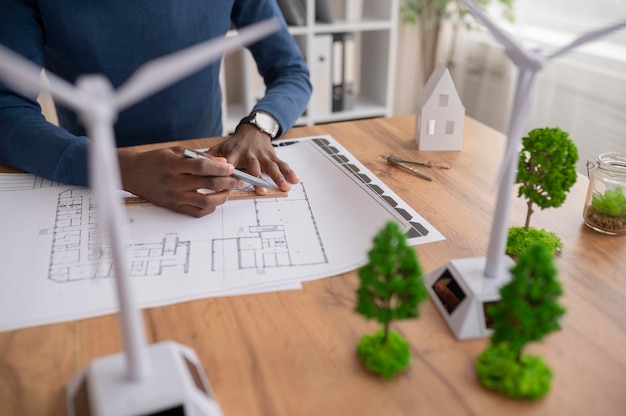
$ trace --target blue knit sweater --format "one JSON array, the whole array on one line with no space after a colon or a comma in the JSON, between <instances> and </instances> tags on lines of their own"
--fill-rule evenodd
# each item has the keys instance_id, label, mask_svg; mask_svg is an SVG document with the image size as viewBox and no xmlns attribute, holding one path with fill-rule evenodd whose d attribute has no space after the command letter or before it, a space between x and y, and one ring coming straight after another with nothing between
<instances>
[{"instance_id":1,"label":"blue knit sweater","mask_svg":"<svg viewBox=\"0 0 626 416\"><path fill-rule=\"evenodd\" d=\"M148 61L211 38L224 35L232 25L242 27L272 16L278 16L284 24L281 31L250 47L267 87L266 96L256 104L255 109L264 110L274 115L282 127L281 132L287 131L304 111L311 93L308 70L299 50L287 30L275 0L45 0L1 0L0 5L0 42L53 73L73 83L80 74L102 73L118 88L139 66ZM13 93L0 83L0 162L14 167L69 184L87 185L87 137L75 113L57 105L60 128L46 122L34 97L26 98ZM222 135L221 112L222 98L219 83L219 64L214 64L120 113L114 128L118 146L124 146Z\"/></svg>"}]
</instances>

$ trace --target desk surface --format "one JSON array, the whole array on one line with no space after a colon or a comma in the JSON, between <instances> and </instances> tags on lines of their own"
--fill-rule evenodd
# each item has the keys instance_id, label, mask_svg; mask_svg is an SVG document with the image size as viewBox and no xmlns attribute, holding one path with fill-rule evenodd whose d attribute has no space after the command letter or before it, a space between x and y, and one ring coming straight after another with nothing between
<instances>
[{"instance_id":1,"label":"desk surface","mask_svg":"<svg viewBox=\"0 0 626 416\"><path fill-rule=\"evenodd\" d=\"M303 284L303 290L201 300L144 310L148 341L174 340L196 349L225 415L472 415L476 414L611 415L626 411L626 237L604 236L585 227L581 215L588 181L581 174L563 206L535 212L530 224L557 233L564 242L563 252L556 260L565 292L561 302L568 308L560 331L549 335L542 343L532 344L525 351L542 355L555 373L551 392L539 402L514 401L481 388L473 366L477 355L486 347L487 339L456 341L430 299L421 305L421 318L392 324L410 341L413 359L410 368L391 381L382 381L362 368L354 350L361 335L376 331L378 324L353 313L357 277L355 272ZM462 152L417 152L413 138L414 116L404 116L293 129L286 137L330 134L445 235L447 240L415 247L426 273L454 258L479 257L486 254L494 204L494 182L504 148L504 135L467 118ZM0 333L0 415L57 415L65 413L64 384L96 357L120 352L121 344L116 315ZM425 181L384 164L377 156L390 153L452 164L452 170L432 170L433 182ZM515 198L511 211L511 225L524 225L525 203ZM188 147L203 148L217 139L185 142Z\"/></svg>"}]
</instances>

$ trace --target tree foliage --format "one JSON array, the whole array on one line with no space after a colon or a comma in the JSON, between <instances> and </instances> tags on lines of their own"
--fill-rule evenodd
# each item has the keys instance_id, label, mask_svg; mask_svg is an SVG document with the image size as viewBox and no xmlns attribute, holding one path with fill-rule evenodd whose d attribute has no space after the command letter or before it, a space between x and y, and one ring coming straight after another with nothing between
<instances>
[{"instance_id":1,"label":"tree foliage","mask_svg":"<svg viewBox=\"0 0 626 416\"><path fill-rule=\"evenodd\" d=\"M535 400L541 398L550 390L553 373L549 366L545 363L541 357L529 355L523 355L519 363L506 347L490 345L476 360L476 368L479 379L486 388L494 390L511 397Z\"/></svg>"},{"instance_id":2,"label":"tree foliage","mask_svg":"<svg viewBox=\"0 0 626 416\"><path fill-rule=\"evenodd\" d=\"M539 128L530 131L528 135L522 139L522 149L520 153L516 183L520 185L518 192L518 197L525 197L527 201L527 214L524 228L528 231L534 203L542 209L550 207L559 207L566 200L566 194L575 182L577 177L575 165L578 160L578 150L567 133L558 128Z\"/></svg>"},{"instance_id":3,"label":"tree foliage","mask_svg":"<svg viewBox=\"0 0 626 416\"><path fill-rule=\"evenodd\" d=\"M494 332L491 338L491 344L504 346L510 350L517 361L521 362L522 350L527 343L541 340L546 335L560 328L558 319L565 313L565 309L557 302L563 291L561 285L557 278L557 271L553 261L553 255L547 247L541 244L534 244L521 254L516 265L511 270L512 280L500 289L501 300L496 304L488 308L487 312L493 323Z\"/></svg>"},{"instance_id":4,"label":"tree foliage","mask_svg":"<svg viewBox=\"0 0 626 416\"><path fill-rule=\"evenodd\" d=\"M534 244L521 254L516 265L511 270L512 280L500 289L501 300L486 311L491 320L494 329L490 344L476 360L476 368L478 377L483 386L511 397L535 400L541 398L550 390L553 373L541 357L521 353L527 343L541 340L546 335L560 328L558 320L566 311L557 301L563 292L557 277L551 250L542 244Z\"/></svg>"},{"instance_id":5,"label":"tree foliage","mask_svg":"<svg viewBox=\"0 0 626 416\"><path fill-rule=\"evenodd\" d=\"M469 17L469 13L459 4L458 0L405 0L400 8L404 23L416 23L418 17L429 16L426 25L433 26L447 19L452 19L455 24L462 24L469 28L471 27ZM503 15L509 20L513 21L513 4L514 0L497 0L503 7ZM476 0L476 3L484 8L490 4L492 0Z\"/></svg>"},{"instance_id":6,"label":"tree foliage","mask_svg":"<svg viewBox=\"0 0 626 416\"><path fill-rule=\"evenodd\" d=\"M375 319L384 326L383 344L387 340L390 322L394 320L419 317L418 305L427 298L427 293L422 280L422 270L417 258L416 250L406 245L406 238L396 222L388 222L384 228L374 237L373 248L368 252L369 262L358 270L360 285L357 290L357 304L355 310L368 319Z\"/></svg>"},{"instance_id":7,"label":"tree foliage","mask_svg":"<svg viewBox=\"0 0 626 416\"><path fill-rule=\"evenodd\" d=\"M381 329L374 334L362 336L357 348L357 352L366 368L378 374L382 379L390 379L409 365L411 358L409 344L401 335L394 331L389 331L387 342L382 342L382 338L385 336L383 329Z\"/></svg>"},{"instance_id":8,"label":"tree foliage","mask_svg":"<svg viewBox=\"0 0 626 416\"><path fill-rule=\"evenodd\" d=\"M532 227L526 229L523 227L510 227L508 231L506 253L512 256L517 257L521 254L534 243L540 243L544 245L552 251L552 253L558 254L563 247L563 243L557 235L544 229L539 229Z\"/></svg>"}]
</instances>

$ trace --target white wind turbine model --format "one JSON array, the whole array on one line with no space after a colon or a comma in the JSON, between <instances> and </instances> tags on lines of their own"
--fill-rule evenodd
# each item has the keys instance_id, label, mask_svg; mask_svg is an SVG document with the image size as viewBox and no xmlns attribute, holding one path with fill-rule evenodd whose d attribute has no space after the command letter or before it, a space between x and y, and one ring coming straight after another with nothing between
<instances>
[{"instance_id":1,"label":"white wind turbine model","mask_svg":"<svg viewBox=\"0 0 626 416\"><path fill-rule=\"evenodd\" d=\"M67 385L68 413L73 414L119 415L154 414L164 411L189 415L222 415L194 350L170 341L160 342L147 347L141 311L137 306L129 273L126 231L120 226L123 206L120 195L121 183L113 130L113 124L119 112L206 66L220 59L223 54L259 40L277 30L279 26L277 19L269 19L238 31L238 35L210 40L144 64L116 91L102 74L81 76L75 86L48 72L49 84L41 82L39 67L0 44L0 80L22 94L36 98L40 89L49 91L58 102L76 111L84 124L92 141L89 153L89 177L97 203L99 231L101 235L107 235L112 245L124 352L96 359Z\"/></svg>"},{"instance_id":2,"label":"white wind turbine model","mask_svg":"<svg viewBox=\"0 0 626 416\"><path fill-rule=\"evenodd\" d=\"M507 135L507 144L498 179L498 191L487 256L486 258L473 258L453 260L447 264L427 274L427 288L435 304L457 338L463 339L489 336L492 331L488 326L485 317L485 305L499 300L499 288L511 279L509 269L513 261L505 254L508 231L508 220L523 128L531 109L532 90L536 74L553 59L576 47L594 40L626 26L625 21L582 35L569 44L544 57L538 51L525 48L508 34L498 27L473 0L459 0L475 18L481 21L504 48L506 54L519 71Z\"/></svg>"}]
</instances>

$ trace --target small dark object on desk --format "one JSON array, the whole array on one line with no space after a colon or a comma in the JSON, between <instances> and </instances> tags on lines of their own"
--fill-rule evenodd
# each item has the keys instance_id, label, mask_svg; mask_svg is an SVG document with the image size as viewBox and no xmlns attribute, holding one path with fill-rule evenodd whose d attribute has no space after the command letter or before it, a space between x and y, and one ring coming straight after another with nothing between
<instances>
[{"instance_id":1,"label":"small dark object on desk","mask_svg":"<svg viewBox=\"0 0 626 416\"><path fill-rule=\"evenodd\" d=\"M411 161L402 159L392 155L385 156L381 155L380 157L386 160L388 164L398 167L407 171L417 176L427 180L432 181L432 177L421 172L405 164L410 163L428 167L437 167L445 169L449 169L449 166L439 165L428 162Z\"/></svg>"}]
</instances>

